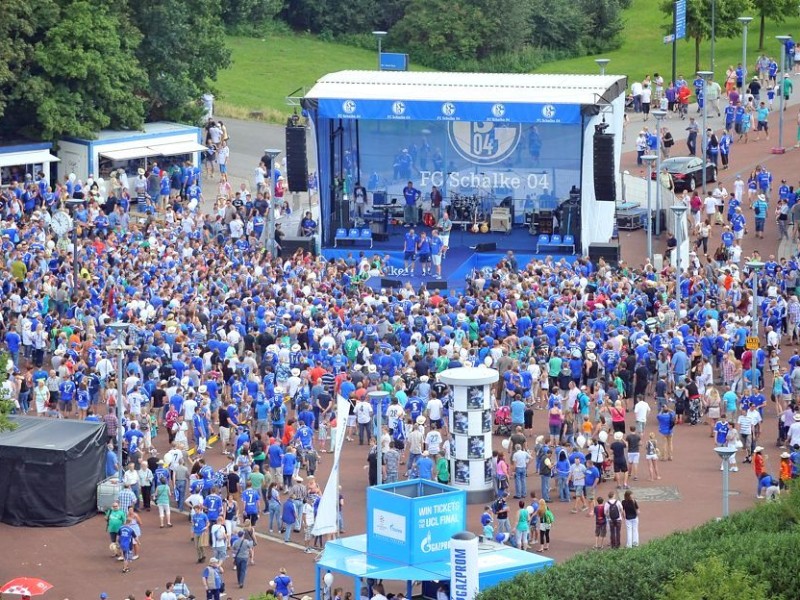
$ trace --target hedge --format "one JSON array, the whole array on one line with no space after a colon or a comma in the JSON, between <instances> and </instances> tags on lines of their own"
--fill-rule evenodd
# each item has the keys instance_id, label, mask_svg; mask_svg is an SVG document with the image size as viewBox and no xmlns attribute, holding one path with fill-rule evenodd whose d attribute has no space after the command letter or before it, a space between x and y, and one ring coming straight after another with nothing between
<instances>
[{"instance_id":1,"label":"hedge","mask_svg":"<svg viewBox=\"0 0 800 600\"><path fill-rule=\"evenodd\" d=\"M797 594L796 571L800 554L800 492L794 491L775 502L765 503L722 520L709 522L688 531L678 532L652 541L637 548L598 552L591 551L580 554L547 570L523 574L481 593L477 600L586 600L587 595L605 600L652 600L663 594L667 584L672 578L693 570L697 564L714 556L720 557L728 568L744 571L768 583L770 595L789 599Z\"/></svg>"}]
</instances>

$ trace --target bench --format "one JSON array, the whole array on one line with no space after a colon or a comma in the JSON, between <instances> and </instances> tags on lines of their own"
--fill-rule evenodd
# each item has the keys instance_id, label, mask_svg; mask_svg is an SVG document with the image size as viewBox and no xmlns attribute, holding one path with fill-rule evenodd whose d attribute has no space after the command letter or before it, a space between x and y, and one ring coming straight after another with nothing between
<instances>
[{"instance_id":1,"label":"bench","mask_svg":"<svg viewBox=\"0 0 800 600\"><path fill-rule=\"evenodd\" d=\"M571 255L575 253L575 243L574 236L568 235L562 236L558 234L553 234L552 236L545 234L539 236L536 245L536 254L541 253L543 248L553 248L558 250L556 251L564 251L569 250Z\"/></svg>"},{"instance_id":2,"label":"bench","mask_svg":"<svg viewBox=\"0 0 800 600\"><path fill-rule=\"evenodd\" d=\"M373 242L372 231L368 228L359 229L357 228L352 228L348 230L344 228L338 228L335 233L334 242L334 247L338 247L338 242L342 241L357 242L368 242L370 248L372 248Z\"/></svg>"}]
</instances>

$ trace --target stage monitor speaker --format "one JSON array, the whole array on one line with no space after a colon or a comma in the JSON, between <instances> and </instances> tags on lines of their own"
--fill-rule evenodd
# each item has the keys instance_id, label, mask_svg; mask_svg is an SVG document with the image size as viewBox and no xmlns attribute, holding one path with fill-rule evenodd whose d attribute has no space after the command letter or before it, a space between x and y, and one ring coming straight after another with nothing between
<instances>
[{"instance_id":1,"label":"stage monitor speaker","mask_svg":"<svg viewBox=\"0 0 800 600\"><path fill-rule=\"evenodd\" d=\"M399 280L389 279L385 278L381 278L381 287L386 289L393 288L401 288L404 283Z\"/></svg>"},{"instance_id":2,"label":"stage monitor speaker","mask_svg":"<svg viewBox=\"0 0 800 600\"><path fill-rule=\"evenodd\" d=\"M588 252L589 259L596 264L601 258L608 264L614 267L618 267L620 258L620 249L619 245L606 243L594 243L589 245Z\"/></svg>"},{"instance_id":3,"label":"stage monitor speaker","mask_svg":"<svg viewBox=\"0 0 800 600\"><path fill-rule=\"evenodd\" d=\"M299 249L309 252L313 255L316 255L316 250L315 237L284 237L281 246L282 256L286 257L290 256Z\"/></svg>"},{"instance_id":4,"label":"stage monitor speaker","mask_svg":"<svg viewBox=\"0 0 800 600\"><path fill-rule=\"evenodd\" d=\"M489 243L481 243L477 244L476 248L476 252L493 252L497 250L497 245L494 241Z\"/></svg>"},{"instance_id":5,"label":"stage monitor speaker","mask_svg":"<svg viewBox=\"0 0 800 600\"><path fill-rule=\"evenodd\" d=\"M594 133L594 188L596 200L614 202L616 201L616 189L615 180L616 168L614 160L614 134Z\"/></svg>"},{"instance_id":6,"label":"stage monitor speaker","mask_svg":"<svg viewBox=\"0 0 800 600\"><path fill-rule=\"evenodd\" d=\"M306 141L306 127L292 127L290 126L285 128L286 150L286 160L287 180L290 192L303 192L308 191L308 171Z\"/></svg>"}]
</instances>

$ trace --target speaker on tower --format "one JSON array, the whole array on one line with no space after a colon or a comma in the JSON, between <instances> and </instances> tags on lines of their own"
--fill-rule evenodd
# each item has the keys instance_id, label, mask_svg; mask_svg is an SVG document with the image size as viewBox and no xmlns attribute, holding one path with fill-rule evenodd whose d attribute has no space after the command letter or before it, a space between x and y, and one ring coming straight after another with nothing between
<instances>
[{"instance_id":1,"label":"speaker on tower","mask_svg":"<svg viewBox=\"0 0 800 600\"><path fill-rule=\"evenodd\" d=\"M286 158L287 178L289 190L293 192L302 192L308 190L308 169L306 147L306 128L301 126L287 126L285 130L286 150Z\"/></svg>"},{"instance_id":2,"label":"speaker on tower","mask_svg":"<svg viewBox=\"0 0 800 600\"><path fill-rule=\"evenodd\" d=\"M616 170L614 158L614 134L604 133L608 125L604 123L595 127L594 142L594 188L596 201L616 202L616 184L615 180Z\"/></svg>"}]
</instances>

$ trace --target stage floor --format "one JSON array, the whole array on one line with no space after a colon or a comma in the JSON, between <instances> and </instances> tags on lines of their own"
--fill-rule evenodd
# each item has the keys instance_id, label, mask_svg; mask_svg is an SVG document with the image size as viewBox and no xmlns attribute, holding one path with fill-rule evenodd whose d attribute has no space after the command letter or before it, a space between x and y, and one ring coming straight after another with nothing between
<instances>
[{"instance_id":1,"label":"stage floor","mask_svg":"<svg viewBox=\"0 0 800 600\"><path fill-rule=\"evenodd\" d=\"M431 277L422 277L420 264L416 262L414 274L407 271L403 258L403 241L408 229L402 226L390 225L388 238L384 241L373 241L372 249L363 242L339 242L336 248L322 248L326 258L344 258L358 260L362 254L367 257L377 254L389 259L384 261L385 266L383 277L372 277L367 283L372 289L399 287L409 282L417 289L423 284L430 289L436 288L455 293L464 289L467 280L477 268L488 275L509 250L513 251L520 267L535 259L541 260L549 256L556 259L567 258L570 262L578 256L550 252L538 254L536 250L537 235L531 235L526 227L518 226L508 233L473 233L459 228L452 231L450 237L450 247L442 265L442 280ZM416 234L425 231L430 235L431 228L420 225L414 227ZM495 244L494 248L477 252L478 244Z\"/></svg>"}]
</instances>

